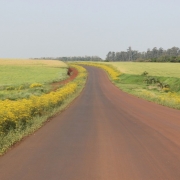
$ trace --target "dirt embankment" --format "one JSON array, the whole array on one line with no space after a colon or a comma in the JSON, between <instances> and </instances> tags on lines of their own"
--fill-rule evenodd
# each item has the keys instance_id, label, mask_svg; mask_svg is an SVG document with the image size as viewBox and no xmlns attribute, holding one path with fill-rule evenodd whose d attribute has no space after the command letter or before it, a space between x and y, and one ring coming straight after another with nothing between
<instances>
[{"instance_id":1,"label":"dirt embankment","mask_svg":"<svg viewBox=\"0 0 180 180\"><path fill-rule=\"evenodd\" d=\"M74 68L70 68L69 67L68 72L69 77L66 79L62 81L56 82L51 84L52 90L53 91L57 90L61 84L62 85L63 85L68 83L76 78L78 74L78 70Z\"/></svg>"}]
</instances>

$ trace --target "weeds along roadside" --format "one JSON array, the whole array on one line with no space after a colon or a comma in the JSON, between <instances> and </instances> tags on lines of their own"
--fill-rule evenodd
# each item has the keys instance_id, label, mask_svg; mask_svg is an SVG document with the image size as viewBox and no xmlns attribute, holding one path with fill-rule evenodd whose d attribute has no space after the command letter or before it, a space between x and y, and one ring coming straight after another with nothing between
<instances>
[{"instance_id":1,"label":"weeds along roadside","mask_svg":"<svg viewBox=\"0 0 180 180\"><path fill-rule=\"evenodd\" d=\"M157 103L161 105L166 106L171 108L180 109L180 99L179 84L177 84L180 80L179 78L158 77L161 81L165 83L169 83L172 88L167 91L167 88L163 88L158 90L158 88L152 89L144 83L144 77L141 75L136 75L124 74L118 71L114 66L105 64L105 63L84 62L78 62L77 64L92 66L94 66L100 68L104 70L108 73L110 79L117 87L123 91L128 93L153 102Z\"/></svg>"},{"instance_id":2,"label":"weeds along roadside","mask_svg":"<svg viewBox=\"0 0 180 180\"><path fill-rule=\"evenodd\" d=\"M86 69L82 67L74 64L68 64L72 67L78 69L78 75L73 81L66 84L54 92L50 92L49 94L44 94L41 96L33 96L28 99L23 99L15 101L6 100L4 101L0 101L0 116L0 154L2 154L10 147L16 142L21 140L24 137L32 133L43 125L46 120L50 117L66 108L70 102L78 96L82 90L85 84L87 78L87 74Z\"/></svg>"},{"instance_id":3,"label":"weeds along roadside","mask_svg":"<svg viewBox=\"0 0 180 180\"><path fill-rule=\"evenodd\" d=\"M77 62L76 64L91 66L97 67L102 69L106 71L109 76L110 79L114 82L118 81L119 79L119 77L121 74L116 68L111 65L102 64L98 63L88 62Z\"/></svg>"}]
</instances>

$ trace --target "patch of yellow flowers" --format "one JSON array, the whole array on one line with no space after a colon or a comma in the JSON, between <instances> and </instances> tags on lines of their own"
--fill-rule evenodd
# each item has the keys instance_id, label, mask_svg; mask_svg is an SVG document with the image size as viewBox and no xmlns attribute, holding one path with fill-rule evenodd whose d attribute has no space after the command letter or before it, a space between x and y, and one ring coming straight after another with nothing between
<instances>
[{"instance_id":1,"label":"patch of yellow flowers","mask_svg":"<svg viewBox=\"0 0 180 180\"><path fill-rule=\"evenodd\" d=\"M79 62L78 64L86 65L90 66L94 66L102 69L106 71L112 80L118 80L120 75L122 74L116 69L112 66L104 64L99 63L87 62Z\"/></svg>"},{"instance_id":2,"label":"patch of yellow flowers","mask_svg":"<svg viewBox=\"0 0 180 180\"><path fill-rule=\"evenodd\" d=\"M175 108L180 109L180 96L179 94L174 92L170 92L166 93L158 94L148 91L144 90L143 92L139 93L139 95L144 97L148 99L150 99L148 98L152 99L160 104L165 105L170 107L174 107Z\"/></svg>"},{"instance_id":3,"label":"patch of yellow flowers","mask_svg":"<svg viewBox=\"0 0 180 180\"><path fill-rule=\"evenodd\" d=\"M32 83L29 87L31 88L42 87L43 85L39 83Z\"/></svg>"},{"instance_id":4,"label":"patch of yellow flowers","mask_svg":"<svg viewBox=\"0 0 180 180\"><path fill-rule=\"evenodd\" d=\"M77 88L81 85L82 81L82 77L83 78L85 79L87 75L86 71L83 67L76 65L72 65L73 67L77 69L79 73L75 80L65 85L61 88L54 92L50 92L49 94L44 94L41 96L32 96L28 99L23 99L15 101L8 100L0 101L0 133L4 133L8 132L11 128L15 129L19 124L26 124L29 120L30 122L32 118L36 116L41 116L47 112L49 110L53 108L61 105L65 99L72 95L72 94L76 92Z\"/></svg>"}]
</instances>

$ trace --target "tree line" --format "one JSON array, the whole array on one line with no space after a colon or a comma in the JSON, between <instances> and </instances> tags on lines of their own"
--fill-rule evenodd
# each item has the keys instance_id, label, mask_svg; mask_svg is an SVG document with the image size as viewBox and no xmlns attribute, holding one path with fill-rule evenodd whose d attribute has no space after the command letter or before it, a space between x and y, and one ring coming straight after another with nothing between
<instances>
[{"instance_id":1,"label":"tree line","mask_svg":"<svg viewBox=\"0 0 180 180\"><path fill-rule=\"evenodd\" d=\"M40 58L41 59L51 59L55 60L70 61L102 61L102 59L100 57L96 56L75 56L71 57L55 57L57 58L51 57L44 57ZM33 58L35 59L39 59L39 58Z\"/></svg>"},{"instance_id":2,"label":"tree line","mask_svg":"<svg viewBox=\"0 0 180 180\"><path fill-rule=\"evenodd\" d=\"M147 50L148 51L140 52L136 50L132 50L132 49L130 46L127 50L127 51L114 52L110 51L107 55L106 57L106 61L134 61L157 62L180 62L180 49L177 47L173 47L169 49L165 50L164 49L160 47L160 48L155 47L151 50L149 47Z\"/></svg>"}]
</instances>

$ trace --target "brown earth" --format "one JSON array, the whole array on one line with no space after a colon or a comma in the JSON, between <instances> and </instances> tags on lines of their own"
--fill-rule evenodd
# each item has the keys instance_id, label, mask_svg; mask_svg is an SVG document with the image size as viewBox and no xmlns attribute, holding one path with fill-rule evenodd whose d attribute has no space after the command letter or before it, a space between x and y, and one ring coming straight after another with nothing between
<instances>
[{"instance_id":1,"label":"brown earth","mask_svg":"<svg viewBox=\"0 0 180 180\"><path fill-rule=\"evenodd\" d=\"M138 98L121 91L110 82L105 72L99 69L92 67L87 67L89 74L88 80L85 88L81 94L71 105L68 109L57 116L35 133L23 141L17 146L13 148L5 155L0 158L0 180L180 180L180 111L161 106Z\"/></svg>"},{"instance_id":2,"label":"brown earth","mask_svg":"<svg viewBox=\"0 0 180 180\"><path fill-rule=\"evenodd\" d=\"M63 85L73 80L77 77L78 73L78 70L75 68L70 68L70 74L67 74L70 76L68 78L62 81L53 83L51 85L52 89L51 87L52 91L53 91L57 90L61 84L62 85Z\"/></svg>"}]
</instances>

